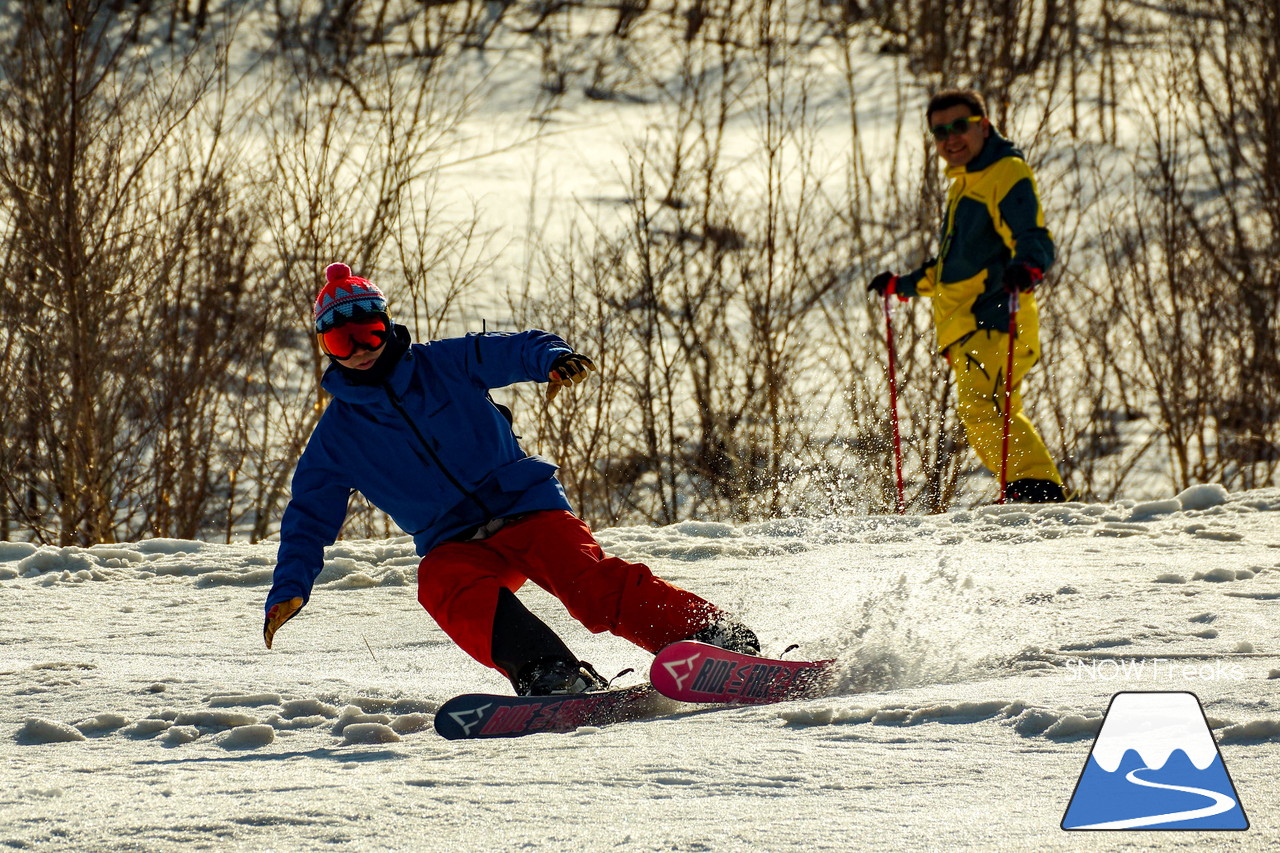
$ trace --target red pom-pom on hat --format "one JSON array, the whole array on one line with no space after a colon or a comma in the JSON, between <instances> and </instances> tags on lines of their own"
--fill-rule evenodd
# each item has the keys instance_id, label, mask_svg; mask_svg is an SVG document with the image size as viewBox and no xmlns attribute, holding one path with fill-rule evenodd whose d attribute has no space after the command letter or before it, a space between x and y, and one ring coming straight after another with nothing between
<instances>
[{"instance_id":1,"label":"red pom-pom on hat","mask_svg":"<svg viewBox=\"0 0 1280 853\"><path fill-rule=\"evenodd\" d=\"M351 270L349 266L343 263L336 262L327 266L325 270L326 280L330 282L338 282L345 281L351 277Z\"/></svg>"}]
</instances>

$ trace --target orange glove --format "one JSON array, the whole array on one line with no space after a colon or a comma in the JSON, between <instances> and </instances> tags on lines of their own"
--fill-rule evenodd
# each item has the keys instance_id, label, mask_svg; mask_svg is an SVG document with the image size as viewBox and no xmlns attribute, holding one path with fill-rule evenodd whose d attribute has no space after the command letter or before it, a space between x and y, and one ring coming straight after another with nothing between
<instances>
[{"instance_id":1,"label":"orange glove","mask_svg":"<svg viewBox=\"0 0 1280 853\"><path fill-rule=\"evenodd\" d=\"M561 388L580 382L585 379L590 372L594 372L596 368L591 359L578 353L569 353L558 358L553 365L549 375L549 385L547 393L547 403L551 402Z\"/></svg>"},{"instance_id":2,"label":"orange glove","mask_svg":"<svg viewBox=\"0 0 1280 853\"><path fill-rule=\"evenodd\" d=\"M279 628L302 609L304 602L301 597L295 597L285 601L275 603L267 612L263 632L266 648L271 649L274 635Z\"/></svg>"}]
</instances>

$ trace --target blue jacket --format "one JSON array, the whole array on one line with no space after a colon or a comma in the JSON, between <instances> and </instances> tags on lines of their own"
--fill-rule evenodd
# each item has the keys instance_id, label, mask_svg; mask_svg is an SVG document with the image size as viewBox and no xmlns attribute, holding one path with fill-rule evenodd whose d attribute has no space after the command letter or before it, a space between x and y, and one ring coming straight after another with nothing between
<instances>
[{"instance_id":1,"label":"blue jacket","mask_svg":"<svg viewBox=\"0 0 1280 853\"><path fill-rule=\"evenodd\" d=\"M354 385L334 366L327 371L321 384L334 397L313 432L294 472L291 498L282 518L277 564L266 608L299 595L306 601L323 566L324 548L334 542L345 520L351 491L359 491L413 537L420 557L442 541L496 517L537 510L572 509L555 475L557 467L541 457L527 455L520 447L507 419L488 396L488 390L521 381L547 381L554 360L573 350L558 336L535 330L518 333L489 333L410 345L383 385Z\"/></svg>"}]
</instances>

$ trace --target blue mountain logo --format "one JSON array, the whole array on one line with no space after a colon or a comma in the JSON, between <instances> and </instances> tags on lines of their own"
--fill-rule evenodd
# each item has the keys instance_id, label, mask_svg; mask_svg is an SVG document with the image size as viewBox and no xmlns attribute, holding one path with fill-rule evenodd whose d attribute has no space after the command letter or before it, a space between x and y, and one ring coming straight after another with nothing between
<instances>
[{"instance_id":1,"label":"blue mountain logo","mask_svg":"<svg viewBox=\"0 0 1280 853\"><path fill-rule=\"evenodd\" d=\"M1124 692L1114 695L1061 824L1064 830L1184 829L1193 830L1245 830L1250 826L1196 695L1185 692Z\"/></svg>"}]
</instances>

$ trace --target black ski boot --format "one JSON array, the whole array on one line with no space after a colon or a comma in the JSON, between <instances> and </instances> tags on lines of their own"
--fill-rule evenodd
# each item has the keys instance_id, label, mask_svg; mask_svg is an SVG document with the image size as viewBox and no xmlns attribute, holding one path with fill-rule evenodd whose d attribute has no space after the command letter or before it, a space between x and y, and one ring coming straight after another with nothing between
<instances>
[{"instance_id":1,"label":"black ski boot","mask_svg":"<svg viewBox=\"0 0 1280 853\"><path fill-rule=\"evenodd\" d=\"M515 680L515 688L518 695L528 696L563 695L605 690L608 684L588 663L567 658L552 657L538 659L523 666Z\"/></svg>"},{"instance_id":2,"label":"black ski boot","mask_svg":"<svg viewBox=\"0 0 1280 853\"><path fill-rule=\"evenodd\" d=\"M742 623L729 617L723 616L686 639L706 643L726 650L757 657L760 653L760 645L757 635Z\"/></svg>"},{"instance_id":3,"label":"black ski boot","mask_svg":"<svg viewBox=\"0 0 1280 853\"><path fill-rule=\"evenodd\" d=\"M1007 484L1005 494L1007 502L1016 503L1032 503L1036 504L1065 502L1066 498L1063 488L1055 482L1045 479L1026 478L1013 481Z\"/></svg>"}]
</instances>

